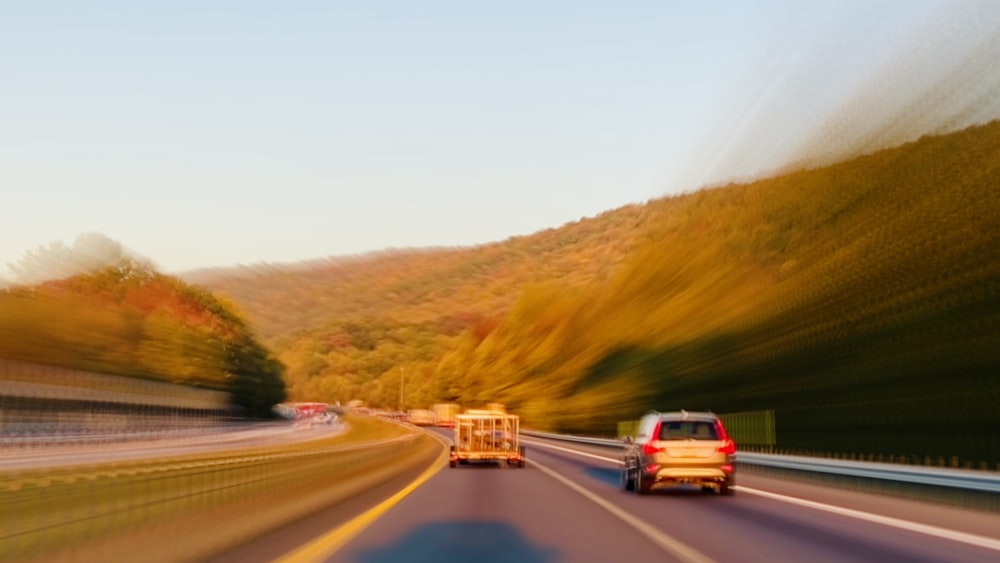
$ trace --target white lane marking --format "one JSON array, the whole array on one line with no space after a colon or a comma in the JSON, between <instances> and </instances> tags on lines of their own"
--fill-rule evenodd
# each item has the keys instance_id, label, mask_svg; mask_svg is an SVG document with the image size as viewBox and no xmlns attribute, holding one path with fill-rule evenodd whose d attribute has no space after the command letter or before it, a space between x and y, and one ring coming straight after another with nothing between
<instances>
[{"instance_id":1,"label":"white lane marking","mask_svg":"<svg viewBox=\"0 0 1000 563\"><path fill-rule=\"evenodd\" d=\"M531 461L530 464L595 503L634 528L663 549L682 561L693 563L713 563L712 559L650 525L574 482L535 461Z\"/></svg>"},{"instance_id":2,"label":"white lane marking","mask_svg":"<svg viewBox=\"0 0 1000 563\"><path fill-rule=\"evenodd\" d=\"M936 537L997 551L1000 551L1000 540L991 538L908 521L835 506L741 486L734 486L738 491L831 513L845 516Z\"/></svg>"},{"instance_id":3,"label":"white lane marking","mask_svg":"<svg viewBox=\"0 0 1000 563\"><path fill-rule=\"evenodd\" d=\"M825 504L817 502L741 486L733 486L736 490L788 503L811 508L888 526L980 547L1000 552L1000 540L991 538L908 521ZM531 442L531 444L558 450L583 456L622 464L621 460L605 457L539 442Z\"/></svg>"},{"instance_id":4,"label":"white lane marking","mask_svg":"<svg viewBox=\"0 0 1000 563\"><path fill-rule=\"evenodd\" d=\"M521 443L529 444L566 452L581 456L588 457L595 459L612 462L620 465L624 463L619 459L606 457L570 449L541 442L530 441L526 441L522 439Z\"/></svg>"}]
</instances>

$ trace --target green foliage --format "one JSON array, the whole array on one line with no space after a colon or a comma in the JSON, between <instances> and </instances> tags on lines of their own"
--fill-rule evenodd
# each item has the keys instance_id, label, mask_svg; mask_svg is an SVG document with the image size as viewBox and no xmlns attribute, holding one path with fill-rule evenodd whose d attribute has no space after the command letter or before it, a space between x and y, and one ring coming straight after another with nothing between
<instances>
[{"instance_id":1,"label":"green foliage","mask_svg":"<svg viewBox=\"0 0 1000 563\"><path fill-rule=\"evenodd\" d=\"M283 365L274 357L252 339L245 337L242 341L234 343L229 347L228 365L230 369L230 384L227 390L232 393L235 402L245 408L247 415L258 418L265 418L271 416L271 408L287 398L285 386L282 379Z\"/></svg>"}]
</instances>

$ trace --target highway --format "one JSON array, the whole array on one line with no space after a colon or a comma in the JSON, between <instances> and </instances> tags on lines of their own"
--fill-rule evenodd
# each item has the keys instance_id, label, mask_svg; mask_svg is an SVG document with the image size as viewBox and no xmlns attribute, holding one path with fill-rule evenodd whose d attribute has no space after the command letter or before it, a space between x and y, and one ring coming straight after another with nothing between
<instances>
[{"instance_id":1,"label":"highway","mask_svg":"<svg viewBox=\"0 0 1000 563\"><path fill-rule=\"evenodd\" d=\"M528 467L464 466L449 469L443 454L429 470L414 470L325 511L264 536L213 560L217 563L265 561L300 563L319 561L372 563L413 562L517 561L527 563L560 562L670 561L937 562L976 562L1000 560L1000 515L787 481L751 474L739 474L736 495L725 497L684 489L661 491L645 497L619 489L617 452L606 448L528 438ZM446 444L448 432L433 429Z\"/></svg>"}]
</instances>

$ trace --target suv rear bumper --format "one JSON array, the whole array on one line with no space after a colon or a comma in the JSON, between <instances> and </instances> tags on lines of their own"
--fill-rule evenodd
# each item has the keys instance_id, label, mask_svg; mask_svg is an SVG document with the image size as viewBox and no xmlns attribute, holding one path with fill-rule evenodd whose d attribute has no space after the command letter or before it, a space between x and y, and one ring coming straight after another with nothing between
<instances>
[{"instance_id":1,"label":"suv rear bumper","mask_svg":"<svg viewBox=\"0 0 1000 563\"><path fill-rule=\"evenodd\" d=\"M727 473L721 469L703 468L661 468L656 471L644 474L655 484L692 484L701 485L721 483L731 479L732 473Z\"/></svg>"}]
</instances>

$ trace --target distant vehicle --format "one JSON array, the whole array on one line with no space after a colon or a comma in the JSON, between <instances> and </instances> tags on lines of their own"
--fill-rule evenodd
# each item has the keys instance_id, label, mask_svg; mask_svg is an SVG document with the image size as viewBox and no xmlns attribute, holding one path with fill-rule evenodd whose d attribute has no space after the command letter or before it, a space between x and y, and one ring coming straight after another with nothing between
<instances>
[{"instance_id":1,"label":"distant vehicle","mask_svg":"<svg viewBox=\"0 0 1000 563\"><path fill-rule=\"evenodd\" d=\"M436 425L442 427L455 427L455 421L460 409L459 405L454 403L440 403L432 405L432 410L436 418Z\"/></svg>"},{"instance_id":2,"label":"distant vehicle","mask_svg":"<svg viewBox=\"0 0 1000 563\"><path fill-rule=\"evenodd\" d=\"M329 414L333 411L332 406L326 403L316 402L298 402L294 403L282 403L274 406L274 412L285 418L296 420L304 419L323 414Z\"/></svg>"},{"instance_id":3,"label":"distant vehicle","mask_svg":"<svg viewBox=\"0 0 1000 563\"><path fill-rule=\"evenodd\" d=\"M453 443L450 449L449 467L455 467L472 462L491 462L512 465L523 468L526 463L525 448L519 444L519 416L488 410L471 410L455 416Z\"/></svg>"},{"instance_id":4,"label":"distant vehicle","mask_svg":"<svg viewBox=\"0 0 1000 563\"><path fill-rule=\"evenodd\" d=\"M436 424L437 420L433 411L426 409L413 409L408 412L409 422L417 426L431 426Z\"/></svg>"},{"instance_id":5,"label":"distant vehicle","mask_svg":"<svg viewBox=\"0 0 1000 563\"><path fill-rule=\"evenodd\" d=\"M294 420L296 428L309 428L321 425L338 426L339 418L337 411L339 407L325 403L315 402L303 402L293 403L279 403L273 407L274 412L283 418Z\"/></svg>"},{"instance_id":6,"label":"distant vehicle","mask_svg":"<svg viewBox=\"0 0 1000 563\"><path fill-rule=\"evenodd\" d=\"M699 486L703 489L725 495L732 495L735 475L734 457L736 452L735 444L729 437L721 420L712 412L652 412L641 418L635 437L625 437L626 446L623 457L623 468L621 474L621 484L624 489L647 495L652 489L687 484Z\"/></svg>"}]
</instances>

